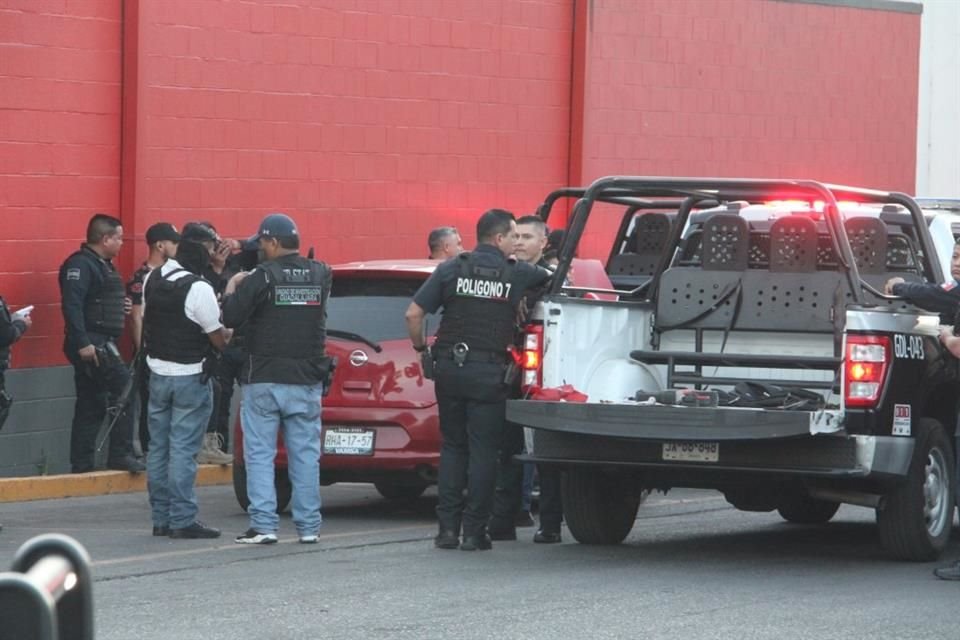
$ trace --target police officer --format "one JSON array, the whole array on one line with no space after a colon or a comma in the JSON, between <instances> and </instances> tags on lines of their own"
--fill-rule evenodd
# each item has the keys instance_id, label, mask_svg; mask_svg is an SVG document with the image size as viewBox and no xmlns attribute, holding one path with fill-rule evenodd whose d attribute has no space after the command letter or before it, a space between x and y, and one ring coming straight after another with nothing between
<instances>
[{"instance_id":1,"label":"police officer","mask_svg":"<svg viewBox=\"0 0 960 640\"><path fill-rule=\"evenodd\" d=\"M524 450L524 434L521 425L507 422L505 429L498 472L498 481L489 529L492 540L516 540L516 523L522 511L524 477L527 465L519 465L512 458ZM561 491L561 472L553 467L539 467L540 485L540 526L532 539L537 543L561 543L562 504ZM546 224L537 215L521 217L517 222L518 236L513 255L519 260L553 271L543 256L548 240ZM512 391L515 397L519 397L519 386L515 385Z\"/></svg>"},{"instance_id":2,"label":"police officer","mask_svg":"<svg viewBox=\"0 0 960 640\"><path fill-rule=\"evenodd\" d=\"M33 324L29 313L29 309L13 314L10 311L2 297L0 297L0 429L2 429L9 414L12 403L12 399L6 391L5 382L5 372L9 368L11 347L27 330Z\"/></svg>"},{"instance_id":3,"label":"police officer","mask_svg":"<svg viewBox=\"0 0 960 640\"><path fill-rule=\"evenodd\" d=\"M906 282L903 278L895 277L888 280L885 285L885 294L900 296L919 307L940 314L941 324L946 325L952 325L960 305L960 241L954 247L951 259L951 271L952 281L941 284Z\"/></svg>"},{"instance_id":4,"label":"police officer","mask_svg":"<svg viewBox=\"0 0 960 640\"><path fill-rule=\"evenodd\" d=\"M120 357L115 342L123 332L125 315L130 312L130 300L125 297L124 283L112 262L123 245L123 230L119 219L103 214L96 214L88 221L86 242L61 265L59 275L61 306L65 328L64 353L73 366L76 394L75 412L72 424L70 458L73 473L91 472L95 467L95 441L107 408L103 397L122 412L111 430L107 467L141 473L146 467L133 456L131 440L132 430L132 412L125 406L119 408L119 399L129 381L130 373Z\"/></svg>"},{"instance_id":5,"label":"police officer","mask_svg":"<svg viewBox=\"0 0 960 640\"><path fill-rule=\"evenodd\" d=\"M321 387L329 372L329 361L325 353L326 306L332 283L332 272L326 264L299 256L300 237L294 221L284 214L274 213L264 218L255 237L265 261L252 271L235 274L228 283L223 303L223 322L232 329L244 324L247 356L241 375L242 404L241 410L250 522L249 529L234 540L243 544L268 544L277 542L278 517L277 513L274 460L276 456L278 431L281 427L288 455L288 469L293 490L292 505L293 518L301 543L316 543L321 522L319 484Z\"/></svg>"},{"instance_id":6,"label":"police officer","mask_svg":"<svg viewBox=\"0 0 960 640\"><path fill-rule=\"evenodd\" d=\"M229 336L220 323L220 310L212 284L199 276L209 261L207 250L197 242L181 242L176 255L147 276L144 288L144 333L147 364L150 370L149 423L151 445L148 452L148 487L153 523L153 535L184 539L220 537L220 531L205 525L197 519L198 507L194 487L198 462L197 457L214 404L210 380L204 373L204 363L211 354L211 347L222 351Z\"/></svg>"},{"instance_id":7,"label":"police officer","mask_svg":"<svg viewBox=\"0 0 960 640\"><path fill-rule=\"evenodd\" d=\"M505 423L505 401L511 386L504 376L510 359L507 348L513 342L518 305L528 289L542 285L549 279L549 273L532 265L507 258L513 251L517 233L514 215L504 210L493 209L483 214L477 224L478 245L473 252L464 253L441 264L418 291L406 313L408 329L415 350L422 352L428 349L423 337L423 320L426 313L435 313L442 305L443 314L435 343L424 359L427 367L434 363L442 445L438 484L439 502L437 509L439 529L434 545L441 549L484 550L492 548L487 528L496 481L498 454Z\"/></svg>"}]
</instances>

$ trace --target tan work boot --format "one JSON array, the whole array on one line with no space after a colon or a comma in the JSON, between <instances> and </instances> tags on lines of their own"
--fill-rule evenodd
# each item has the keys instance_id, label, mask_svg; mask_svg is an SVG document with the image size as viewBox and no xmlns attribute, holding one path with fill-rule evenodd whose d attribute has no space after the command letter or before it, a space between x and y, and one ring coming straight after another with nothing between
<instances>
[{"instance_id":1,"label":"tan work boot","mask_svg":"<svg viewBox=\"0 0 960 640\"><path fill-rule=\"evenodd\" d=\"M224 465L231 464L233 460L233 456L223 451L220 447L223 441L221 435L217 433L206 433L204 439L203 445L197 457L198 464L213 464Z\"/></svg>"}]
</instances>

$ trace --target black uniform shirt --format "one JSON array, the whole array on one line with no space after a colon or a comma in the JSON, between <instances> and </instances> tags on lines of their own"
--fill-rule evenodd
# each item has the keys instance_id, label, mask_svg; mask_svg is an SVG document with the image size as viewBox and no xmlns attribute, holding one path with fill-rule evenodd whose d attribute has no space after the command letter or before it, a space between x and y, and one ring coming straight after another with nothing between
<instances>
[{"instance_id":1,"label":"black uniform shirt","mask_svg":"<svg viewBox=\"0 0 960 640\"><path fill-rule=\"evenodd\" d=\"M86 245L82 245L81 251L70 256L60 267L59 282L61 293L61 307L65 325L65 352L72 353L95 343L88 332L84 313L87 297L98 292L103 285L104 280L103 269L116 270L111 261L104 259ZM98 340L97 345L107 340L105 335L102 340ZM82 251L90 255L81 255Z\"/></svg>"},{"instance_id":2,"label":"black uniform shirt","mask_svg":"<svg viewBox=\"0 0 960 640\"><path fill-rule=\"evenodd\" d=\"M907 282L895 284L891 290L894 295L901 296L911 303L923 309L940 314L941 323L947 325L953 324L960 306L960 284L956 280L940 285L929 283L917 283Z\"/></svg>"},{"instance_id":3,"label":"black uniform shirt","mask_svg":"<svg viewBox=\"0 0 960 640\"><path fill-rule=\"evenodd\" d=\"M427 313L435 313L445 302L444 297L445 285L458 277L460 273L460 258L453 257L440 264L413 297L413 301ZM529 289L543 285L552 275L546 270L521 261L514 265L515 275L508 299L515 309L524 295ZM506 263L507 259L497 247L487 244L479 244L473 252L477 257L477 262L480 266L497 268Z\"/></svg>"}]
</instances>

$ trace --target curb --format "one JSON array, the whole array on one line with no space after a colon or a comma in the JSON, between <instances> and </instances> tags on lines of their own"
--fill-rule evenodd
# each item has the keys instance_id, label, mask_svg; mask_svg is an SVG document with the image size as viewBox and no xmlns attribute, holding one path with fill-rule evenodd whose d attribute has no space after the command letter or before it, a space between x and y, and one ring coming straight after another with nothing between
<instances>
[{"instance_id":1,"label":"curb","mask_svg":"<svg viewBox=\"0 0 960 640\"><path fill-rule=\"evenodd\" d=\"M136 474L122 471L98 471L89 473L11 478L0 478L0 503L105 495L146 491L147 476L145 472ZM196 486L232 485L232 465L199 465L196 480Z\"/></svg>"}]
</instances>

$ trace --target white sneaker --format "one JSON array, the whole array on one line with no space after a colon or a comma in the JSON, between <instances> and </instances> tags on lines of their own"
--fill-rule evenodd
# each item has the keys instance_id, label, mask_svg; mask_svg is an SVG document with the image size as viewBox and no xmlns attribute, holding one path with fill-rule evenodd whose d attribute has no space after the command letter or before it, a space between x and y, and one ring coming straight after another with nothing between
<instances>
[{"instance_id":1,"label":"white sneaker","mask_svg":"<svg viewBox=\"0 0 960 640\"><path fill-rule=\"evenodd\" d=\"M223 442L222 436L218 433L206 433L204 439L203 445L197 456L197 460L199 464L209 464L224 465L231 464L233 460L233 456L221 450L221 446Z\"/></svg>"},{"instance_id":2,"label":"white sneaker","mask_svg":"<svg viewBox=\"0 0 960 640\"><path fill-rule=\"evenodd\" d=\"M302 544L314 544L318 543L318 535L301 535L299 538L299 542Z\"/></svg>"},{"instance_id":3,"label":"white sneaker","mask_svg":"<svg viewBox=\"0 0 960 640\"><path fill-rule=\"evenodd\" d=\"M235 542L241 544L275 544L278 540L276 534L272 533L261 533L251 528L244 533L235 538Z\"/></svg>"}]
</instances>

